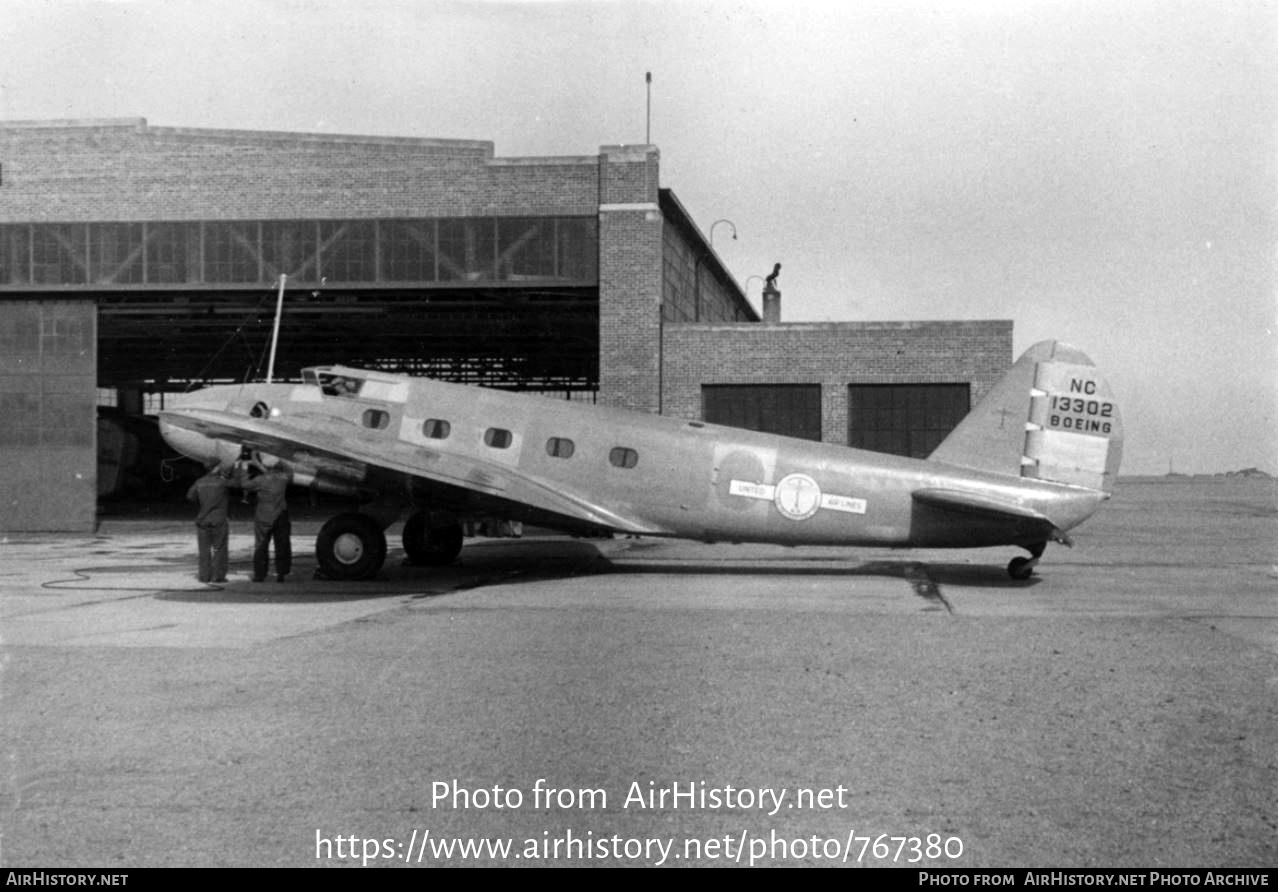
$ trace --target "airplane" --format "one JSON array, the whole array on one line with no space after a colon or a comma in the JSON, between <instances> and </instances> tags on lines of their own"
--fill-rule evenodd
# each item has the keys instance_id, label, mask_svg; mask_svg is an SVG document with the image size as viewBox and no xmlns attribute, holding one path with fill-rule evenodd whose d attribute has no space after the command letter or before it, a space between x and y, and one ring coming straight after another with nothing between
<instances>
[{"instance_id":1,"label":"airplane","mask_svg":"<svg viewBox=\"0 0 1278 892\"><path fill-rule=\"evenodd\" d=\"M184 394L158 415L162 435L178 452L205 462L231 463L250 450L291 470L295 484L350 498L360 507L328 519L314 545L320 575L335 580L369 579L379 574L387 554L386 529L405 517L401 540L410 563L443 566L460 556L466 524L493 517L584 536L674 537L710 542L941 548L1013 546L1027 550L1006 567L1013 580L1030 579L1049 541L1073 545L1067 532L1090 517L1108 497L1121 461L1123 429L1115 396L1088 356L1070 345L1049 340L1030 347L925 460L680 419L336 365L303 369L301 383L215 385Z\"/></svg>"}]
</instances>

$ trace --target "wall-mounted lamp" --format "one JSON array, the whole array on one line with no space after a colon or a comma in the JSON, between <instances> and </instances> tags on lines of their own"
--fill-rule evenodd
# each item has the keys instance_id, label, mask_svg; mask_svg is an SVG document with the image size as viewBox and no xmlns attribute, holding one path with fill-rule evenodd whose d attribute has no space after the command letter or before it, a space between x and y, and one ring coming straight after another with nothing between
<instances>
[{"instance_id":1,"label":"wall-mounted lamp","mask_svg":"<svg viewBox=\"0 0 1278 892\"><path fill-rule=\"evenodd\" d=\"M715 227L720 224L727 224L731 230L733 240L737 240L737 234L735 226L730 220L724 219L720 219L713 222L710 228L710 242L713 246L714 231Z\"/></svg>"}]
</instances>

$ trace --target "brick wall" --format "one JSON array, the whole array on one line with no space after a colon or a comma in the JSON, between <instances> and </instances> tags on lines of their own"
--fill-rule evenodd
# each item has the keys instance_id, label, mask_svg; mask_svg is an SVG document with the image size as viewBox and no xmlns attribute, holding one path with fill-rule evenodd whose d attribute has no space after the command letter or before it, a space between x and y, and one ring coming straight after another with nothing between
<instances>
[{"instance_id":1,"label":"brick wall","mask_svg":"<svg viewBox=\"0 0 1278 892\"><path fill-rule=\"evenodd\" d=\"M651 146L603 148L599 161L600 200L599 204L600 404L650 412L659 412L661 327L660 310L662 282L662 217L658 203L658 152Z\"/></svg>"},{"instance_id":2,"label":"brick wall","mask_svg":"<svg viewBox=\"0 0 1278 892\"><path fill-rule=\"evenodd\" d=\"M490 142L155 128L137 121L70 124L0 123L0 222L77 222L167 220L359 218L509 215L595 215L599 199L597 157L496 159Z\"/></svg>"},{"instance_id":3,"label":"brick wall","mask_svg":"<svg viewBox=\"0 0 1278 892\"><path fill-rule=\"evenodd\" d=\"M847 444L847 385L852 384L887 383L970 383L974 406L1010 366L1012 359L1012 321L987 321L924 321L918 322L693 324L668 322L664 329L663 414L692 419L701 418L701 384L816 383L822 385L822 441Z\"/></svg>"}]
</instances>

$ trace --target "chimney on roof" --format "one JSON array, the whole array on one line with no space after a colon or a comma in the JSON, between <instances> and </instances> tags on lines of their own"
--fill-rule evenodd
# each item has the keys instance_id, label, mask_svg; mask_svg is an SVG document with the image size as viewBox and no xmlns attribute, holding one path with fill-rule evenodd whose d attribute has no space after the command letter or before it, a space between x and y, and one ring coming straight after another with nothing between
<instances>
[{"instance_id":1,"label":"chimney on roof","mask_svg":"<svg viewBox=\"0 0 1278 892\"><path fill-rule=\"evenodd\" d=\"M763 304L763 322L768 323L780 323L780 292L776 286L776 281L779 276L782 266L781 262L776 262L771 273L766 278L762 294Z\"/></svg>"},{"instance_id":2,"label":"chimney on roof","mask_svg":"<svg viewBox=\"0 0 1278 892\"><path fill-rule=\"evenodd\" d=\"M781 292L774 287L770 285L762 291L763 309L762 315L764 323L779 323L781 311Z\"/></svg>"}]
</instances>

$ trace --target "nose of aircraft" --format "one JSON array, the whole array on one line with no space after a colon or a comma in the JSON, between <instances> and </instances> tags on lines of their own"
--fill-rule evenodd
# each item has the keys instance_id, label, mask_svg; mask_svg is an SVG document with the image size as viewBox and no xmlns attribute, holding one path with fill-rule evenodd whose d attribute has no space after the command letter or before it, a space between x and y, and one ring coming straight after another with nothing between
<instances>
[{"instance_id":1,"label":"nose of aircraft","mask_svg":"<svg viewBox=\"0 0 1278 892\"><path fill-rule=\"evenodd\" d=\"M196 409L226 410L228 402L224 394L213 392L216 388L209 388L204 390L173 396L165 410L160 413L158 426L162 437L170 446L183 455L206 464L234 462L239 457L240 445L206 436L184 423L183 416Z\"/></svg>"},{"instance_id":2,"label":"nose of aircraft","mask_svg":"<svg viewBox=\"0 0 1278 892\"><path fill-rule=\"evenodd\" d=\"M159 423L160 434L172 448L183 455L205 464L234 462L239 457L240 447L236 444L211 438L197 432L167 421L162 418Z\"/></svg>"}]
</instances>

